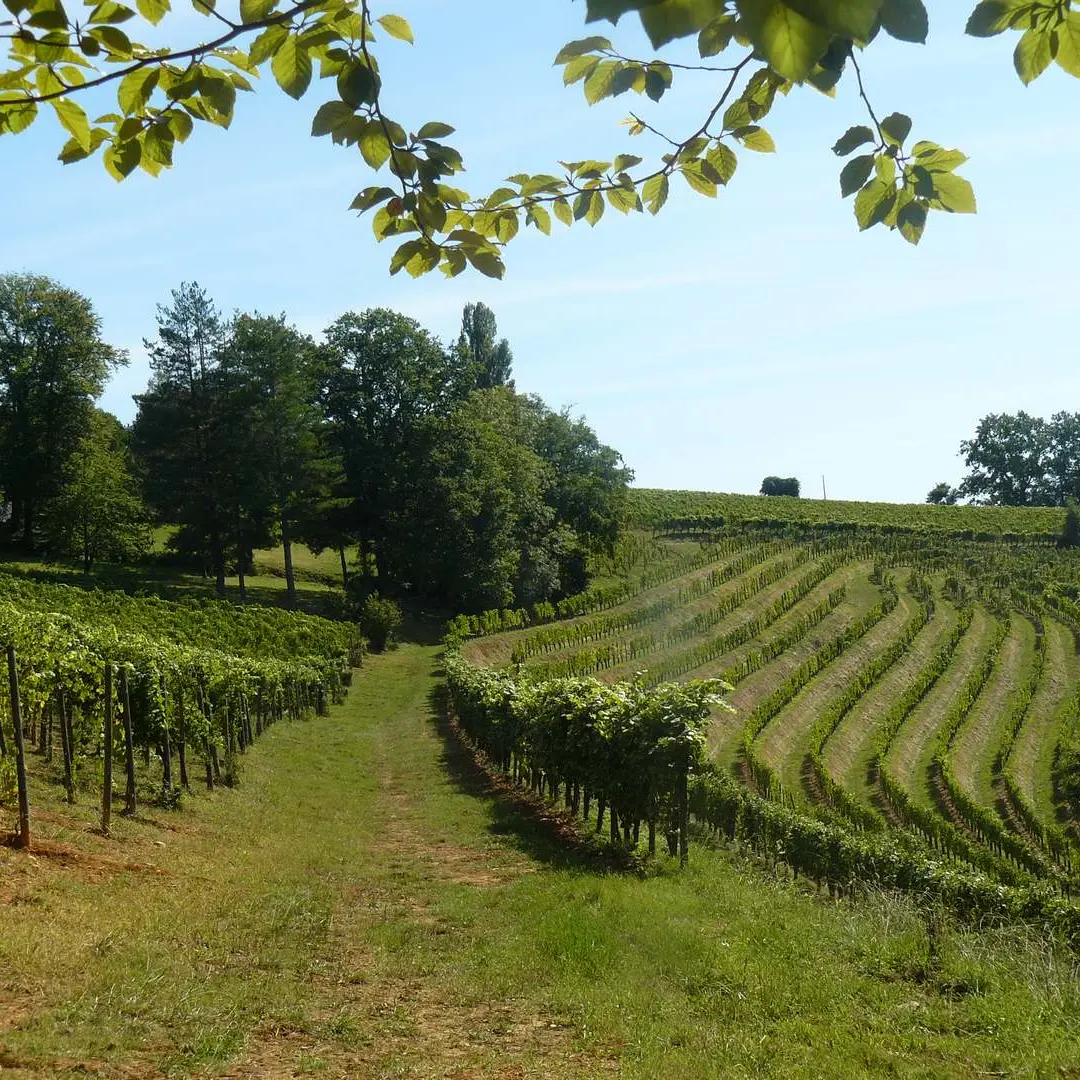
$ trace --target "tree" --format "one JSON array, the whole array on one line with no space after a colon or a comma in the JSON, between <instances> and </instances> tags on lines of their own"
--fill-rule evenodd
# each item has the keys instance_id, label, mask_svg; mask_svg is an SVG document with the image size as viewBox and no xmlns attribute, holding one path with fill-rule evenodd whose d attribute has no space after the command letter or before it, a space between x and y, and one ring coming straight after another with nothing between
<instances>
[{"instance_id":1,"label":"tree","mask_svg":"<svg viewBox=\"0 0 1080 1080\"><path fill-rule=\"evenodd\" d=\"M318 498L321 476L317 430L321 421L315 402L317 387L313 342L287 324L284 316L274 317L240 314L233 322L229 336L221 352L222 391L231 398L229 429L235 438L232 456L238 476L233 476L234 503L239 519L249 521L252 534L261 535L270 516L276 523L283 552L288 604L295 607L296 593L292 554L292 531L304 508ZM242 561L250 553L251 536L241 534Z\"/></svg>"},{"instance_id":2,"label":"tree","mask_svg":"<svg viewBox=\"0 0 1080 1080\"><path fill-rule=\"evenodd\" d=\"M589 104L630 91L660 103L684 65L714 72L718 88L704 118L684 133L663 131L662 121L629 114L627 134L655 139L659 154L646 163L644 153L562 163L552 174L515 173L491 194L475 198L450 181L465 169L460 152L446 141L454 129L443 121L424 122L411 131L385 113L375 31L411 43L412 28L396 13L373 17L369 0L240 0L238 20L203 0L191 0L195 11L213 20L214 32L197 41L148 48L119 26L157 24L170 9L170 0L136 0L137 11L113 0L70 16L60 0L3 0L12 17L0 27L9 44L0 100L0 134L16 134L32 126L42 105L50 105L70 137L59 154L66 164L101 152L106 169L119 181L140 167L154 175L172 164L174 151L199 122L228 127L238 91L252 89L248 76L268 65L279 87L296 99L308 91L316 62L321 76L335 77L336 96L316 110L311 133L357 149L373 170L388 168L390 183L363 188L351 207L372 211L376 238L404 237L390 261L391 272L425 273L439 267L452 276L470 266L489 276L503 276L502 250L524 224L550 233L552 213L562 224L597 223L606 209L658 213L667 199L671 177L680 176L693 190L712 197L734 177L738 149L769 153L774 144L760 122L793 87L806 85L828 95L845 76L856 80L867 116L843 133L832 149L847 160L840 174L841 194L852 196L859 229L881 224L917 244L930 211L975 212L975 194L958 172L965 155L925 140L909 143L913 120L898 111L880 118L865 91L858 58L883 34L911 44L927 41L930 20L923 0L585 0L586 22L618 20L636 12L655 50L677 39L695 38L700 64L673 65L654 56L630 58L599 34L566 45L556 58L566 84L581 82ZM1027 84L1053 63L1080 77L1080 0L979 0L966 25L975 38L1015 32L1014 67ZM91 122L79 101L107 98L114 88L117 108Z\"/></svg>"},{"instance_id":3,"label":"tree","mask_svg":"<svg viewBox=\"0 0 1080 1080\"><path fill-rule=\"evenodd\" d=\"M93 402L101 393L109 373L127 361L124 354L101 341L99 320L89 300L47 278L28 274L0 275L0 487L12 508L10 526L26 545L32 544L39 509L59 492L93 414Z\"/></svg>"},{"instance_id":4,"label":"tree","mask_svg":"<svg viewBox=\"0 0 1080 1080\"><path fill-rule=\"evenodd\" d=\"M138 406L132 432L132 445L143 474L147 499L162 519L183 526L175 540L178 545L202 555L216 579L218 594L224 594L228 537L235 510L228 505L229 477L232 470L231 439L236 424L228 412L219 363L227 329L211 298L197 283L185 283L172 292L172 306L158 305L158 338L144 342L150 356L151 378L147 391L135 398Z\"/></svg>"},{"instance_id":5,"label":"tree","mask_svg":"<svg viewBox=\"0 0 1080 1080\"><path fill-rule=\"evenodd\" d=\"M960 451L969 470L959 486L960 493L978 503L1011 506L1053 505L1057 500L1049 474L1052 435L1045 421L1021 411L1014 414L991 414L980 420L974 439L961 441Z\"/></svg>"},{"instance_id":6,"label":"tree","mask_svg":"<svg viewBox=\"0 0 1080 1080\"><path fill-rule=\"evenodd\" d=\"M476 388L485 389L510 384L513 359L509 344L505 338L497 340L497 323L494 313L482 303L466 304L463 312L462 327L458 342L458 350L469 365L474 376Z\"/></svg>"},{"instance_id":7,"label":"tree","mask_svg":"<svg viewBox=\"0 0 1080 1080\"><path fill-rule=\"evenodd\" d=\"M47 549L54 555L79 558L87 575L96 561L104 560L126 561L139 558L148 552L152 542L148 521L148 512L138 493L130 466L125 428L110 414L94 408L77 451L69 460L60 491L43 507L42 536Z\"/></svg>"},{"instance_id":8,"label":"tree","mask_svg":"<svg viewBox=\"0 0 1080 1080\"><path fill-rule=\"evenodd\" d=\"M929 504L946 505L954 505L957 501L960 493L958 489L954 488L946 482L941 482L934 485L928 493L925 501Z\"/></svg>"},{"instance_id":9,"label":"tree","mask_svg":"<svg viewBox=\"0 0 1080 1080\"><path fill-rule=\"evenodd\" d=\"M800 484L798 479L794 477L783 478L776 476L766 476L762 482L759 494L766 496L772 496L783 495L795 497L800 497Z\"/></svg>"},{"instance_id":10,"label":"tree","mask_svg":"<svg viewBox=\"0 0 1080 1080\"><path fill-rule=\"evenodd\" d=\"M468 374L459 357L451 354L413 319L386 309L372 309L361 314L349 313L336 320L325 332L326 344L322 362L320 400L329 428L327 439L340 455L345 482L344 489L351 503L347 514L338 514L338 529L358 538L364 567L371 561L376 573L389 568L383 562L402 530L399 515L399 494L411 461L414 436L427 416L445 414L455 401L463 400L469 389Z\"/></svg>"}]
</instances>

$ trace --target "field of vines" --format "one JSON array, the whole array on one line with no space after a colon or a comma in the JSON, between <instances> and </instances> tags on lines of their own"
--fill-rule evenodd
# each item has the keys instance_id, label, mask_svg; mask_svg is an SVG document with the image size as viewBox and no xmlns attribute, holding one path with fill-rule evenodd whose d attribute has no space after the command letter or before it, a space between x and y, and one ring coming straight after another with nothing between
<instances>
[{"instance_id":1,"label":"field of vines","mask_svg":"<svg viewBox=\"0 0 1080 1080\"><path fill-rule=\"evenodd\" d=\"M341 692L350 667L359 662L365 647L354 626L275 608L239 607L220 601L172 602L122 593L36 583L0 574L0 643L4 670L0 685L0 829L14 824L24 844L30 841L24 761L35 751L43 765L34 779L61 784L69 801L101 800L101 830L108 833L113 793L113 761L126 812L134 814L138 797L169 805L194 783L231 784L236 781L238 757L264 728L282 718L299 718L323 711Z\"/></svg>"},{"instance_id":2,"label":"field of vines","mask_svg":"<svg viewBox=\"0 0 1080 1080\"><path fill-rule=\"evenodd\" d=\"M870 529L887 532L916 533L928 531L970 539L1012 538L1033 541L1052 541L1063 531L1064 510L1056 508L1025 508L978 506L874 503L779 496L764 496L640 488L629 490L626 517L632 526L666 531L675 528L684 533L709 532L725 525L757 526L765 529L798 526L839 529Z\"/></svg>"},{"instance_id":3,"label":"field of vines","mask_svg":"<svg viewBox=\"0 0 1080 1080\"><path fill-rule=\"evenodd\" d=\"M739 525L726 496L709 509L729 520L691 540L673 523L663 541L660 515L636 541L643 557L609 581L552 609L496 612L452 624L446 672L460 725L498 768L566 809L615 844L686 854L694 840L731 843L839 895L869 887L902 889L975 923L1033 922L1080 943L1080 737L1080 554L1043 542L1059 525L1057 511L1002 512L995 530L987 511L964 508L892 508L915 529L882 530L881 517L860 522L874 529L815 527L764 526L759 514ZM680 493L637 493L667 519L686 513ZM768 499L770 509L796 500Z\"/></svg>"}]
</instances>

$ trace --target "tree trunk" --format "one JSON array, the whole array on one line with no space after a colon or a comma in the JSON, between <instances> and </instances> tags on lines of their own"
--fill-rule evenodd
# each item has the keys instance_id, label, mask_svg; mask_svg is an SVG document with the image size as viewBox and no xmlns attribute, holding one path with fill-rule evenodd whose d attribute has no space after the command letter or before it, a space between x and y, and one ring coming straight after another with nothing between
<instances>
[{"instance_id":1,"label":"tree trunk","mask_svg":"<svg viewBox=\"0 0 1080 1080\"><path fill-rule=\"evenodd\" d=\"M347 592L348 588L349 580L345 548L343 546L338 548L339 559L342 577L343 590Z\"/></svg>"},{"instance_id":2,"label":"tree trunk","mask_svg":"<svg viewBox=\"0 0 1080 1080\"><path fill-rule=\"evenodd\" d=\"M291 608L296 607L296 592L292 553L287 510L282 510L280 524L287 592L287 605Z\"/></svg>"},{"instance_id":3,"label":"tree trunk","mask_svg":"<svg viewBox=\"0 0 1080 1080\"><path fill-rule=\"evenodd\" d=\"M245 604L247 599L246 592L245 560L242 554L238 559L237 567L238 585L239 595L241 604Z\"/></svg>"},{"instance_id":4,"label":"tree trunk","mask_svg":"<svg viewBox=\"0 0 1080 1080\"><path fill-rule=\"evenodd\" d=\"M213 534L211 542L211 557L216 580L215 585L217 596L224 597L226 593L226 573L224 549L219 534Z\"/></svg>"}]
</instances>

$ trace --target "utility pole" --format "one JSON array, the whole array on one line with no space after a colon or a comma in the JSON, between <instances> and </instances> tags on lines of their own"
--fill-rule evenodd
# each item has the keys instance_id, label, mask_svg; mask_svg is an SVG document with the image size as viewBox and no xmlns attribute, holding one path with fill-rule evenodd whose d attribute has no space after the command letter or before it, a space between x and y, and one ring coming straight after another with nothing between
<instances>
[{"instance_id":1,"label":"utility pole","mask_svg":"<svg viewBox=\"0 0 1080 1080\"><path fill-rule=\"evenodd\" d=\"M823 501L827 500L825 480L824 474L822 474L822 495Z\"/></svg>"}]
</instances>

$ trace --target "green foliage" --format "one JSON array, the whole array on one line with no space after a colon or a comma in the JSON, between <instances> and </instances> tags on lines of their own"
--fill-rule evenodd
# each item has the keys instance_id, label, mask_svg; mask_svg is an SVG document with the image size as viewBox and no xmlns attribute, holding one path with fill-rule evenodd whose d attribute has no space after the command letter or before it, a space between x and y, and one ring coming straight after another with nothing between
<instances>
[{"instance_id":1,"label":"green foliage","mask_svg":"<svg viewBox=\"0 0 1080 1080\"><path fill-rule=\"evenodd\" d=\"M789 496L798 498L800 493L800 484L798 479L794 477L783 478L776 476L766 476L762 482L760 492L761 496Z\"/></svg>"},{"instance_id":2,"label":"green foliage","mask_svg":"<svg viewBox=\"0 0 1080 1080\"><path fill-rule=\"evenodd\" d=\"M959 497L959 491L946 482L941 482L934 485L928 493L925 501L929 504L940 505L954 505L957 501Z\"/></svg>"},{"instance_id":3,"label":"green foliage","mask_svg":"<svg viewBox=\"0 0 1080 1080\"><path fill-rule=\"evenodd\" d=\"M841 156L868 147L841 172L841 193L855 195L855 217L860 230L882 223L916 244L932 211L975 212L972 187L955 172L964 155L924 140L905 149L913 122L899 111L879 119L865 91L857 54L870 52L881 32L904 43L926 42L930 19L921 0L589 0L585 20L613 22L636 13L654 48L690 38L701 61L721 57L725 64L677 65L703 68L717 75L716 99L702 121L685 134L672 134L633 112L624 120L629 136L654 135L661 146L656 158L622 152L607 160L562 161L553 173L515 173L488 195L476 197L454 185L465 164L459 151L447 141L455 129L442 121L424 121L411 130L383 112L377 35L411 45L413 32L405 18L389 12L373 18L368 0L242 0L237 22L200 0L191 0L196 13L215 18L215 36L157 47L139 43L120 25L139 27L142 37L171 10L170 0L137 0L136 9L108 0L77 19L57 0L5 0L10 17L8 66L0 75L0 136L29 129L47 104L66 134L59 159L68 164L100 153L106 169L119 181L139 167L155 176L173 163L174 150L201 124L229 127L239 91L247 92L265 67L285 94L301 99L317 74L334 82L336 96L315 111L311 134L357 150L373 171L387 170L392 180L360 190L351 209L372 213L376 239L399 239L389 270L418 276L437 268L452 277L471 267L490 277L504 275L503 249L525 225L549 234L552 215L568 228L581 220L595 227L608 205L621 213L661 211L675 175L698 193L714 198L735 174L738 149L769 153L776 147L761 123L777 99L804 85L832 97L837 84L852 71L870 121L851 127L834 148ZM1019 34L1013 65L1027 84L1054 62L1071 75L1080 75L1080 12L1071 0L981 0L969 18L967 32L979 38L1009 31ZM565 45L554 58L568 86L579 82L589 105L630 93L658 104L673 85L676 67L657 57L626 57L605 36L595 35ZM80 103L99 87L115 91L116 109L92 121Z\"/></svg>"},{"instance_id":4,"label":"green foliage","mask_svg":"<svg viewBox=\"0 0 1080 1080\"><path fill-rule=\"evenodd\" d=\"M117 419L96 409L91 415L88 430L69 463L59 493L46 504L41 533L43 541L52 555L78 558L88 574L94 562L103 559L119 562L137 560L148 553L152 545L148 513L136 489L126 445L126 434Z\"/></svg>"},{"instance_id":5,"label":"green foliage","mask_svg":"<svg viewBox=\"0 0 1080 1080\"><path fill-rule=\"evenodd\" d=\"M1070 503L1066 509L1065 521L1061 536L1058 541L1058 546L1064 548L1073 548L1080 547L1080 516L1075 503Z\"/></svg>"},{"instance_id":6,"label":"green foliage","mask_svg":"<svg viewBox=\"0 0 1080 1080\"><path fill-rule=\"evenodd\" d=\"M26 546L34 546L40 518L47 501L59 495L68 477L79 468L79 455L93 420L93 402L100 394L110 372L126 361L125 355L102 342L99 322L89 300L49 279L29 274L0 274L0 490L11 507L10 530Z\"/></svg>"},{"instance_id":7,"label":"green foliage","mask_svg":"<svg viewBox=\"0 0 1080 1080\"><path fill-rule=\"evenodd\" d=\"M1080 495L1077 463L1080 458L1080 413L1057 412L1047 421L1021 411L1015 414L991 414L981 419L974 437L961 443L960 450L970 471L960 484L960 493L982 503L1004 506L1061 506Z\"/></svg>"},{"instance_id":8,"label":"green foliage","mask_svg":"<svg viewBox=\"0 0 1080 1080\"><path fill-rule=\"evenodd\" d=\"M360 603L357 621L361 631L369 641L372 649L378 652L382 652L397 635L403 622L403 615L400 606L392 600L382 597L376 592L372 592Z\"/></svg>"}]
</instances>

